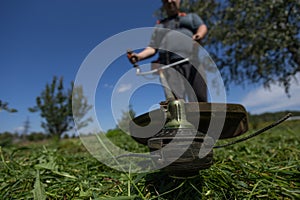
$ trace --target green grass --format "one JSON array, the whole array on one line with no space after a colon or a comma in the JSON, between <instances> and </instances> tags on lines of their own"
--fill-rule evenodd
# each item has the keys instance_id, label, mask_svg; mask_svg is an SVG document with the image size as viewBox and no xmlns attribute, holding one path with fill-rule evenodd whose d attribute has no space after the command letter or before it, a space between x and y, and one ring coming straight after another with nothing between
<instances>
[{"instance_id":1,"label":"green grass","mask_svg":"<svg viewBox=\"0 0 300 200\"><path fill-rule=\"evenodd\" d=\"M253 139L226 148L214 150L214 163L209 169L200 171L198 176L192 179L174 179L161 172L156 172L145 174L131 174L115 171L102 164L88 153L79 139L62 140L59 144L47 143L33 143L0 148L0 199L114 199L118 200L125 199L300 199L300 163L299 159L300 151L300 122L287 121L281 125ZM129 150L142 149L144 148L125 138L121 137L116 133L110 133L113 142ZM225 141L219 141L220 145Z\"/></svg>"}]
</instances>

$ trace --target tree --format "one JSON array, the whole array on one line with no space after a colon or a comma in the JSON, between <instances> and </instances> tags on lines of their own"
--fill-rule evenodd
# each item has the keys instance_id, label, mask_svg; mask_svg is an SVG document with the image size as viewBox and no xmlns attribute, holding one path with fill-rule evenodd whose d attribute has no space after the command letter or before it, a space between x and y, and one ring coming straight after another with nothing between
<instances>
[{"instance_id":1,"label":"tree","mask_svg":"<svg viewBox=\"0 0 300 200\"><path fill-rule=\"evenodd\" d=\"M13 108L9 108L8 105L8 103L6 102L2 102L0 99L0 111L3 110L4 110L11 113L17 112L17 110Z\"/></svg>"},{"instance_id":2,"label":"tree","mask_svg":"<svg viewBox=\"0 0 300 200\"><path fill-rule=\"evenodd\" d=\"M267 88L272 84L276 83L284 88L286 93L288 94L292 78L296 78L296 75L300 70L300 1L292 0L274 0L270 1L256 0L252 1L236 0L212 0L208 1L204 0L188 0L189 4L185 4L187 9L198 13L204 20L208 26L209 32L204 42L204 46L210 53L219 68L226 85L231 82L238 84L262 84Z\"/></svg>"},{"instance_id":3,"label":"tree","mask_svg":"<svg viewBox=\"0 0 300 200\"><path fill-rule=\"evenodd\" d=\"M10 146L13 142L15 136L13 136L15 135L9 132L2 132L4 133L0 133L0 147Z\"/></svg>"},{"instance_id":4,"label":"tree","mask_svg":"<svg viewBox=\"0 0 300 200\"><path fill-rule=\"evenodd\" d=\"M47 83L45 88L41 95L36 98L36 104L33 108L29 108L29 111L34 112L40 111L40 116L46 120L42 122L42 126L46 132L58 140L63 133L73 128L74 124L73 125L72 110L72 89L65 91L63 84L63 76L59 79L54 75L51 85ZM71 86L73 87L73 83Z\"/></svg>"},{"instance_id":5,"label":"tree","mask_svg":"<svg viewBox=\"0 0 300 200\"><path fill-rule=\"evenodd\" d=\"M74 117L76 117L77 124L77 129L79 129L86 126L91 120L90 118L84 119L86 113L93 107L88 104L87 98L83 95L83 91L82 87L73 88L75 83L71 82L71 89L65 90L63 84L63 76L59 79L55 76L54 76L51 84L46 84L44 91L42 91L41 95L36 98L36 104L33 108L29 108L29 111L34 112L40 111L41 117L46 120L42 122L42 126L46 132L52 136L57 140L62 136L62 134L74 128ZM73 110L72 107L72 102L73 104Z\"/></svg>"},{"instance_id":6,"label":"tree","mask_svg":"<svg viewBox=\"0 0 300 200\"><path fill-rule=\"evenodd\" d=\"M117 128L124 130L122 131L128 132L129 130L129 125L132 120L135 116L136 114L131 105L130 105L128 110L122 111L122 113L121 117L118 121Z\"/></svg>"},{"instance_id":7,"label":"tree","mask_svg":"<svg viewBox=\"0 0 300 200\"><path fill-rule=\"evenodd\" d=\"M86 96L84 96L84 94L82 86L76 86L78 87L74 87L72 97L72 108L74 120L76 121L76 128L79 129L80 129L87 126L88 124L88 123L92 122L92 117L86 118L85 117L88 112L92 107L93 106L88 104L88 100Z\"/></svg>"}]
</instances>

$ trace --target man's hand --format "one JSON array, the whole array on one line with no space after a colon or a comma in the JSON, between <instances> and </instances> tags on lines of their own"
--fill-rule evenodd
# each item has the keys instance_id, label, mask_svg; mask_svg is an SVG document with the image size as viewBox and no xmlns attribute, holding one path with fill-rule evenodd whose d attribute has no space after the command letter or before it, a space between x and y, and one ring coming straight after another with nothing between
<instances>
[{"instance_id":1,"label":"man's hand","mask_svg":"<svg viewBox=\"0 0 300 200\"><path fill-rule=\"evenodd\" d=\"M197 33L193 35L193 40L198 41L196 42L200 42L203 38L203 36L201 34Z\"/></svg>"},{"instance_id":2,"label":"man's hand","mask_svg":"<svg viewBox=\"0 0 300 200\"><path fill-rule=\"evenodd\" d=\"M127 53L127 57L130 62L135 65L138 61L138 57L136 53L135 53L130 50L128 50Z\"/></svg>"}]
</instances>

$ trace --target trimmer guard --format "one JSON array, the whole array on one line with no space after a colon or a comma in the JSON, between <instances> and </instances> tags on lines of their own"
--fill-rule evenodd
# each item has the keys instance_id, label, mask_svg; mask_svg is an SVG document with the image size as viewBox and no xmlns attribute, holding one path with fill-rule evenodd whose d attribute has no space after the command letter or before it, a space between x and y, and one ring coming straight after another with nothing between
<instances>
[{"instance_id":1,"label":"trimmer guard","mask_svg":"<svg viewBox=\"0 0 300 200\"><path fill-rule=\"evenodd\" d=\"M199 132L206 134L212 117L213 115L214 119L219 117L224 119L225 118L224 125L219 138L214 139L223 139L232 138L243 134L248 131L248 122L247 111L242 105L238 104L206 103L208 102L190 102L184 104L185 106L186 117L188 121L198 128ZM161 119L166 119L166 112L162 109L157 109L141 115L134 118L130 125L130 132L133 138L138 142L142 144L147 145L149 139L153 138L157 134L162 130L152 129L155 131L146 131L142 128L150 124L151 121L151 127L165 127L161 124L163 123Z\"/></svg>"}]
</instances>

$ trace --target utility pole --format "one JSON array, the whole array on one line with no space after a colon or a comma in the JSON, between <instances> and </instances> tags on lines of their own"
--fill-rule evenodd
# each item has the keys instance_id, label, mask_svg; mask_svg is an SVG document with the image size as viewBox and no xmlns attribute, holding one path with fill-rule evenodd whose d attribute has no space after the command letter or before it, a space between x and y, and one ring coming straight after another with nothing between
<instances>
[{"instance_id":1,"label":"utility pole","mask_svg":"<svg viewBox=\"0 0 300 200\"><path fill-rule=\"evenodd\" d=\"M25 140L26 139L26 135L29 133L30 125L30 121L28 116L26 120L25 120L23 128L24 128L23 131L22 135L22 139Z\"/></svg>"}]
</instances>

